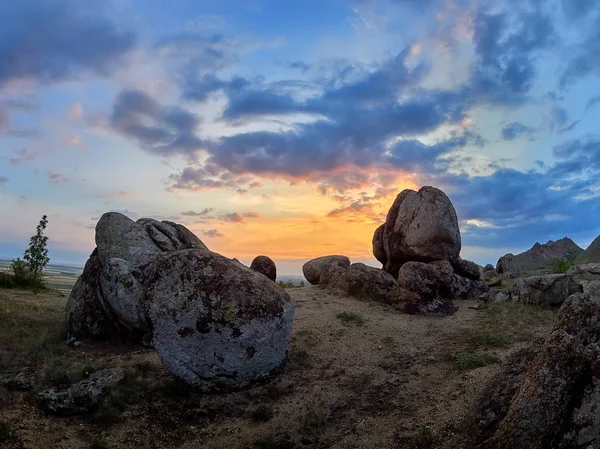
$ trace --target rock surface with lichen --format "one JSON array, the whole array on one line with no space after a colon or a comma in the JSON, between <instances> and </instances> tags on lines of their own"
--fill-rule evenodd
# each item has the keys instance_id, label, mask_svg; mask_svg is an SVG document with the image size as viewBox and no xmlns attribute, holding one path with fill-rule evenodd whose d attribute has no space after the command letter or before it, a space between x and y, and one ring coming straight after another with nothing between
<instances>
[{"instance_id":1,"label":"rock surface with lichen","mask_svg":"<svg viewBox=\"0 0 600 449\"><path fill-rule=\"evenodd\" d=\"M285 362L293 321L293 305L288 294L262 274L232 263L226 258L215 253L199 250L186 250L161 255L144 268L147 285L145 302L148 318L152 324L154 346L167 369L180 379L207 392L232 390L245 387L268 377Z\"/></svg>"}]
</instances>

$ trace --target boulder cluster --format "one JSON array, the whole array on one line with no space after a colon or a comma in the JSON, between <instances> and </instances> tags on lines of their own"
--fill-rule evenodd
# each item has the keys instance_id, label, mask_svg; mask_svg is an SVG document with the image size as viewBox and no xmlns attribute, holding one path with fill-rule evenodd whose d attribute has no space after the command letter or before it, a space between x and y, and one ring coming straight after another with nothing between
<instances>
[{"instance_id":1,"label":"boulder cluster","mask_svg":"<svg viewBox=\"0 0 600 449\"><path fill-rule=\"evenodd\" d=\"M351 296L390 304L407 313L433 315L451 315L455 310L451 300L476 297L488 291L487 284L481 279L482 270L477 264L460 258L461 240L456 211L448 197L439 189L432 187L423 187L419 191L405 190L399 194L388 212L386 222L375 231L373 239L373 254L383 265L382 270L359 263L352 264L346 256L327 256L309 261L303 267L304 274L309 283L325 287L340 290Z\"/></svg>"},{"instance_id":2,"label":"boulder cluster","mask_svg":"<svg viewBox=\"0 0 600 449\"><path fill-rule=\"evenodd\" d=\"M290 296L274 283L276 272L274 262L263 256L254 260L252 269L211 251L191 232L180 224L143 218L134 222L122 214L111 212L103 215L96 226L96 248L91 255L68 300L67 319L70 343L75 344L78 339L89 337L108 338L118 334L154 347L167 369L178 378L204 391L227 391L245 387L268 376L285 362L293 321L294 308Z\"/></svg>"}]
</instances>

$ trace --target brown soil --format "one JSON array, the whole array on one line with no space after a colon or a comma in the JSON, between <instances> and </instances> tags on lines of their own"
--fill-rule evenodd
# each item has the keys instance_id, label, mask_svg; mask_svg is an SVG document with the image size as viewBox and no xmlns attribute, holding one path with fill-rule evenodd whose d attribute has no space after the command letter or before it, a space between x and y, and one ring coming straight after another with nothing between
<instances>
[{"instance_id":1,"label":"brown soil","mask_svg":"<svg viewBox=\"0 0 600 449\"><path fill-rule=\"evenodd\" d=\"M119 365L129 369L128 387L110 397L99 412L87 416L60 418L47 415L36 406L34 393L0 391L0 420L9 424L13 436L0 444L4 448L185 448L222 449L359 448L467 448L464 422L486 384L500 369L500 363L469 370L459 370L455 357L465 354L494 354L500 361L533 338L546 334L553 319L553 313L511 305L480 306L474 301L456 302L460 309L454 316L446 318L418 317L400 314L385 306L343 297L314 287L288 289L297 306L289 361L283 373L267 384L233 394L209 396L186 390L171 378L152 349L112 343L85 343L83 347L40 356L34 349L18 344L23 338L14 325L29 332L55 332L64 314L65 297L0 290L0 358L0 371L30 365L39 374L35 391L57 384L52 369L76 371L86 364L99 368ZM488 338L477 338L484 330ZM261 414L256 408L265 405Z\"/></svg>"}]
</instances>

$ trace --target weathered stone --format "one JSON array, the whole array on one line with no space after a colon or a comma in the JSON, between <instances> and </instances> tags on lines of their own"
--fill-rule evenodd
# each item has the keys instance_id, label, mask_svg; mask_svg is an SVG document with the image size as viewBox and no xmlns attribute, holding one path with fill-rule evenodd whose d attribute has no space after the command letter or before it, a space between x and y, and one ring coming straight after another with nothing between
<instances>
[{"instance_id":1,"label":"weathered stone","mask_svg":"<svg viewBox=\"0 0 600 449\"><path fill-rule=\"evenodd\" d=\"M502 290L494 289L486 293L484 293L478 298L487 302L507 302L512 300L512 297L510 293Z\"/></svg>"},{"instance_id":2,"label":"weathered stone","mask_svg":"<svg viewBox=\"0 0 600 449\"><path fill-rule=\"evenodd\" d=\"M385 250L384 241L384 237L385 223L376 229L373 238L372 242L373 248L373 253L376 259L385 266L387 260L387 256Z\"/></svg>"},{"instance_id":3,"label":"weathered stone","mask_svg":"<svg viewBox=\"0 0 600 449\"><path fill-rule=\"evenodd\" d=\"M592 263L588 264L575 265L569 268L565 274L572 276L577 280L592 281L600 281L600 263Z\"/></svg>"},{"instance_id":4,"label":"weathered stone","mask_svg":"<svg viewBox=\"0 0 600 449\"><path fill-rule=\"evenodd\" d=\"M21 391L28 391L32 389L35 382L35 378L34 374L30 368L24 368L24 369L17 371L10 372L0 375L0 387L4 387L10 390Z\"/></svg>"},{"instance_id":5,"label":"weathered stone","mask_svg":"<svg viewBox=\"0 0 600 449\"><path fill-rule=\"evenodd\" d=\"M492 271L495 271L495 267L491 264L488 264L484 267L483 271L484 273Z\"/></svg>"},{"instance_id":6,"label":"weathered stone","mask_svg":"<svg viewBox=\"0 0 600 449\"><path fill-rule=\"evenodd\" d=\"M554 330L562 330L575 337L578 341L584 345L600 342L600 297L591 297L583 293L577 293L566 299L560 309L554 324Z\"/></svg>"},{"instance_id":7,"label":"weathered stone","mask_svg":"<svg viewBox=\"0 0 600 449\"><path fill-rule=\"evenodd\" d=\"M143 276L140 270L132 267L130 263L123 259L113 258L107 260L100 274L101 300L105 305L105 310L112 312L119 325L134 333L138 333L144 335L150 331L150 327L145 317L144 305L145 289L143 283Z\"/></svg>"},{"instance_id":8,"label":"weathered stone","mask_svg":"<svg viewBox=\"0 0 600 449\"><path fill-rule=\"evenodd\" d=\"M340 255L331 255L329 256L324 256L310 260L303 265L303 273L308 282L314 285L319 285L321 274L325 268L331 265L337 265L346 270L350 265L350 260L348 257Z\"/></svg>"},{"instance_id":9,"label":"weathered stone","mask_svg":"<svg viewBox=\"0 0 600 449\"><path fill-rule=\"evenodd\" d=\"M75 283L67 302L66 313L68 330L70 339L76 339L85 337L106 338L116 333L117 329L112 319L106 312L102 305L99 275L102 270L102 265L98 256L97 250L94 250L86 263L82 274Z\"/></svg>"},{"instance_id":10,"label":"weathered stone","mask_svg":"<svg viewBox=\"0 0 600 449\"><path fill-rule=\"evenodd\" d=\"M508 278L515 278L520 275L522 271L520 266L517 260L513 254L509 253L499 259L496 266L496 272Z\"/></svg>"},{"instance_id":11,"label":"weathered stone","mask_svg":"<svg viewBox=\"0 0 600 449\"><path fill-rule=\"evenodd\" d=\"M329 287L341 290L349 296L365 300L372 300L378 302L386 302L387 294L396 287L396 282L392 276L383 270L368 266L362 263L353 263L348 269L341 271L335 268L333 270L337 271L337 276L332 276L327 281L328 288Z\"/></svg>"},{"instance_id":12,"label":"weathered stone","mask_svg":"<svg viewBox=\"0 0 600 449\"><path fill-rule=\"evenodd\" d=\"M459 260L455 262L453 266L455 273L459 275L467 278L473 280L480 280L482 272L480 266L474 262L463 259L459 259Z\"/></svg>"},{"instance_id":13,"label":"weathered stone","mask_svg":"<svg viewBox=\"0 0 600 449\"><path fill-rule=\"evenodd\" d=\"M71 415L83 413L94 410L98 405L101 399L109 393L111 388L118 384L124 377L124 371L120 368L115 368L98 371L93 373L86 379L79 382L64 390L60 391L52 389L38 393L38 400L42 408L51 413L59 415Z\"/></svg>"},{"instance_id":14,"label":"weathered stone","mask_svg":"<svg viewBox=\"0 0 600 449\"><path fill-rule=\"evenodd\" d=\"M423 295L433 297L440 295L442 290L448 286L452 279L452 274L443 264L437 265L428 264L420 262L408 262L401 267L398 277L398 287Z\"/></svg>"},{"instance_id":15,"label":"weathered stone","mask_svg":"<svg viewBox=\"0 0 600 449\"><path fill-rule=\"evenodd\" d=\"M185 249L200 249L209 250L198 237L182 225L169 221L159 221L148 218L140 218L136 223L142 225L155 245L163 252L180 250Z\"/></svg>"},{"instance_id":16,"label":"weathered stone","mask_svg":"<svg viewBox=\"0 0 600 449\"><path fill-rule=\"evenodd\" d=\"M439 189L430 186L421 188L418 192L411 190L405 190L398 195L388 213L381 238L381 228L377 230L373 240L374 244L373 252L381 262L385 252L384 268L396 278L403 263L411 261L428 262L438 260L447 260L454 262L458 260L461 247L461 241L456 212L448 197ZM383 253L381 249L381 240L383 244Z\"/></svg>"},{"instance_id":17,"label":"weathered stone","mask_svg":"<svg viewBox=\"0 0 600 449\"><path fill-rule=\"evenodd\" d=\"M293 322L293 305L288 294L263 275L233 263L225 257L203 250L185 250L161 255L145 267L147 313L152 325L154 346L165 366L175 376L204 391L228 391L246 387L257 381L268 378L270 374L284 363Z\"/></svg>"},{"instance_id":18,"label":"weathered stone","mask_svg":"<svg viewBox=\"0 0 600 449\"><path fill-rule=\"evenodd\" d=\"M515 299L522 303L538 305L544 307L556 306L560 305L570 296L576 293L583 291L583 288L568 275L564 274L554 274L550 275L535 276L517 279L515 286Z\"/></svg>"},{"instance_id":19,"label":"weathered stone","mask_svg":"<svg viewBox=\"0 0 600 449\"><path fill-rule=\"evenodd\" d=\"M587 358L584 346L563 330L556 330L548 337L540 354L528 369L518 390L511 402L507 414L492 437L480 445L477 449L511 449L515 448L546 449L555 446L561 435L572 411L573 396L580 383L585 382Z\"/></svg>"},{"instance_id":20,"label":"weathered stone","mask_svg":"<svg viewBox=\"0 0 600 449\"><path fill-rule=\"evenodd\" d=\"M252 262L250 268L264 275L275 283L277 274L276 271L276 266L272 259L266 256L261 256L256 257Z\"/></svg>"},{"instance_id":21,"label":"weathered stone","mask_svg":"<svg viewBox=\"0 0 600 449\"><path fill-rule=\"evenodd\" d=\"M387 303L392 305L397 309L405 313L413 315L440 316L446 316L453 315L457 309L449 299L438 296L425 295L414 292L401 287L399 287L388 293L386 300Z\"/></svg>"},{"instance_id":22,"label":"weathered stone","mask_svg":"<svg viewBox=\"0 0 600 449\"><path fill-rule=\"evenodd\" d=\"M135 222L124 215L116 212L110 212L102 215L96 226L96 230L95 239L99 257L102 265L106 264L109 259L116 258L124 259L129 262L134 266L138 266L148 261L162 252L162 251L154 242L145 229L141 224Z\"/></svg>"},{"instance_id":23,"label":"weathered stone","mask_svg":"<svg viewBox=\"0 0 600 449\"><path fill-rule=\"evenodd\" d=\"M485 281L479 280L473 280L454 274L449 285L444 288L443 295L450 298L463 300L468 299L473 299L477 298L482 294L489 292L489 287Z\"/></svg>"}]
</instances>

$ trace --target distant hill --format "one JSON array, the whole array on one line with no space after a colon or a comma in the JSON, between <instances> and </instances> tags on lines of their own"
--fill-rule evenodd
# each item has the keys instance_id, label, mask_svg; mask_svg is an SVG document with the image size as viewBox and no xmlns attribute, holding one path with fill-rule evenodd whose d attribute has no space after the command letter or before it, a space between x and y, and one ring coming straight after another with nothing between
<instances>
[{"instance_id":1,"label":"distant hill","mask_svg":"<svg viewBox=\"0 0 600 449\"><path fill-rule=\"evenodd\" d=\"M508 258L512 259L510 263L514 266L515 262L520 271L533 271L548 268L555 262L561 260L573 260L582 254L584 250L569 238L565 238L555 241L550 240L545 244L536 243L532 248L524 252L514 256L506 255L501 258L498 263L502 265L502 262Z\"/></svg>"},{"instance_id":2,"label":"distant hill","mask_svg":"<svg viewBox=\"0 0 600 449\"><path fill-rule=\"evenodd\" d=\"M590 245L587 249L580 254L578 256L575 260L575 264L592 263L600 263L600 236L598 236Z\"/></svg>"}]
</instances>

